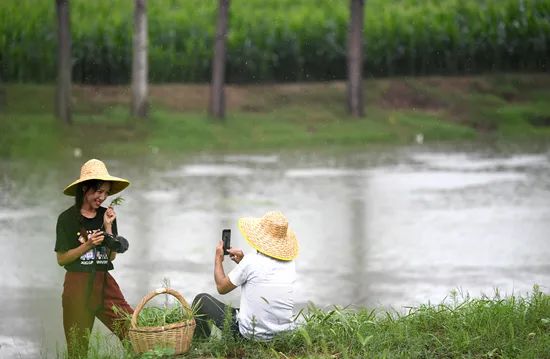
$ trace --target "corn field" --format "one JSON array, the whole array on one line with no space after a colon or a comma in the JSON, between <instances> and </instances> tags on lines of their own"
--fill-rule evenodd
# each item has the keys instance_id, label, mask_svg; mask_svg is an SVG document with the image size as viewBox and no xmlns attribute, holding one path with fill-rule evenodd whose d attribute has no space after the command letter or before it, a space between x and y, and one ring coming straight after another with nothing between
<instances>
[{"instance_id":1,"label":"corn field","mask_svg":"<svg viewBox=\"0 0 550 359\"><path fill-rule=\"evenodd\" d=\"M493 71L528 71L547 72L550 67L550 0L366 0L365 7L364 42L365 56L365 76L376 76L475 73ZM346 39L349 14L349 0L231 0L228 41L227 76L228 82L293 81L343 79L346 75ZM217 5L217 0L156 0L148 2L149 36L149 77L152 82L203 82L209 80ZM73 81L80 83L116 84L129 82L132 59L133 0L70 0L73 67ZM56 24L54 0L1 0L0 5L0 80L7 82L53 82L56 76Z\"/></svg>"}]
</instances>

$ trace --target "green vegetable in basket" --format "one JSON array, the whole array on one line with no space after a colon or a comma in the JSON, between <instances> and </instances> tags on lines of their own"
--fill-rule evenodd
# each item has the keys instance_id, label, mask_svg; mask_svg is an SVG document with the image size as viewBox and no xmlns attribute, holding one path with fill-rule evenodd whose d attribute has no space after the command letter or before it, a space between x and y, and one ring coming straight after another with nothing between
<instances>
[{"instance_id":1,"label":"green vegetable in basket","mask_svg":"<svg viewBox=\"0 0 550 359\"><path fill-rule=\"evenodd\" d=\"M139 327L146 326L162 326L192 319L193 317L193 313L183 309L182 305L175 305L177 306L160 308L158 307L145 307L140 313L138 317L137 324Z\"/></svg>"},{"instance_id":2,"label":"green vegetable in basket","mask_svg":"<svg viewBox=\"0 0 550 359\"><path fill-rule=\"evenodd\" d=\"M162 307L151 306L143 308L139 314L137 320L137 327L147 327L162 326L189 320L194 318L196 315L196 308L191 308L191 310L185 310L180 303L170 307L166 306ZM131 321L132 315L124 312L121 313L128 322ZM118 307L114 307L115 313L121 312Z\"/></svg>"}]
</instances>

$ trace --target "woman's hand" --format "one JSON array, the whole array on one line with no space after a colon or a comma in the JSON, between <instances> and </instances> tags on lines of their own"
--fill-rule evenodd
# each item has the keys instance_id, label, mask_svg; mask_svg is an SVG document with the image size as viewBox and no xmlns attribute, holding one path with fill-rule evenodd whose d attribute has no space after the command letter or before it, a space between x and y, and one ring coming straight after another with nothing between
<instances>
[{"instance_id":1,"label":"woman's hand","mask_svg":"<svg viewBox=\"0 0 550 359\"><path fill-rule=\"evenodd\" d=\"M228 250L230 259L234 261L234 262L238 264L242 259L244 256L244 254L242 250L237 248L231 248L229 249Z\"/></svg>"},{"instance_id":2,"label":"woman's hand","mask_svg":"<svg viewBox=\"0 0 550 359\"><path fill-rule=\"evenodd\" d=\"M116 218L116 214L113 208L114 207L108 207L105 213L103 220L106 231L110 233L111 227L112 229L112 224Z\"/></svg>"},{"instance_id":3,"label":"woman's hand","mask_svg":"<svg viewBox=\"0 0 550 359\"><path fill-rule=\"evenodd\" d=\"M57 261L60 266L64 266L75 261L80 257L90 250L94 248L102 243L104 239L104 235L102 231L95 230L92 234L88 234L83 230L84 235L81 234L81 237L86 241L78 247L73 248L65 252L57 252Z\"/></svg>"},{"instance_id":4,"label":"woman's hand","mask_svg":"<svg viewBox=\"0 0 550 359\"><path fill-rule=\"evenodd\" d=\"M97 230L92 233L88 235L88 240L86 241L86 245L87 243L90 249L91 248L98 246L102 243L104 239L104 235L102 231L97 231Z\"/></svg>"}]
</instances>

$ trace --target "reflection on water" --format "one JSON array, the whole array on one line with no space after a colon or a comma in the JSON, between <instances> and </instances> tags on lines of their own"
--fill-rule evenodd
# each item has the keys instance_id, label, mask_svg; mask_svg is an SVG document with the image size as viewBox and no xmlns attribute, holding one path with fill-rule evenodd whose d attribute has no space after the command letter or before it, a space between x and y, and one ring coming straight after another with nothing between
<instances>
[{"instance_id":1,"label":"reflection on water","mask_svg":"<svg viewBox=\"0 0 550 359\"><path fill-rule=\"evenodd\" d=\"M190 301L199 292L215 292L212 271L214 247L223 227L233 229L232 245L249 249L236 228L236 219L241 216L260 216L270 209L282 209L300 239L300 255L297 261L299 282L295 296L298 303L381 306L399 308L429 301L440 302L452 290L458 288L473 295L491 294L496 287L506 294L528 292L536 282L547 291L550 280L550 243L547 239L550 228L550 152L546 149L535 151L456 150L417 147L352 153L286 153L263 155L198 155L191 158L106 160L112 174L129 178L133 185L122 194L126 200L118 210L119 232L131 240L130 250L116 259L114 272L129 302L135 305L150 290L160 286L165 278ZM19 353L23 356L55 355L57 345L63 345L60 297L64 270L56 265L54 251L56 216L72 202L61 194L61 189L77 176L81 162L75 161L37 170L34 164L0 162L0 239L4 255L0 268L4 274L1 291L0 354ZM239 293L232 293L224 299L237 303Z\"/></svg>"}]
</instances>

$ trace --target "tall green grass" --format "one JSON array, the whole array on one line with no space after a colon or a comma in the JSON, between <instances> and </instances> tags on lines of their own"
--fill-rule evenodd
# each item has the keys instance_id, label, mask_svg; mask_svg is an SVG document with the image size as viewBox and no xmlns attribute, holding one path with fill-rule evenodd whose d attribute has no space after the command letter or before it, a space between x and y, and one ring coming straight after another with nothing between
<instances>
[{"instance_id":1,"label":"tall green grass","mask_svg":"<svg viewBox=\"0 0 550 359\"><path fill-rule=\"evenodd\" d=\"M365 7L365 70L367 75L455 74L488 71L548 71L550 64L550 0L368 0ZM228 38L228 80L234 82L344 79L346 68L346 37L349 14L348 0L232 0ZM150 78L153 82L200 82L209 80L217 0L157 0L148 2L150 46L149 50ZM74 81L81 83L125 83L129 81L131 61L133 1L100 1L70 0L73 43ZM4 81L48 82L55 79L56 41L54 3L47 1L21 0L2 0L0 6L0 79Z\"/></svg>"},{"instance_id":2,"label":"tall green grass","mask_svg":"<svg viewBox=\"0 0 550 359\"><path fill-rule=\"evenodd\" d=\"M454 292L444 303L436 305L426 304L410 309L406 313L382 310L356 309L335 307L326 311L312 305L297 316L301 323L296 330L277 336L272 342L258 342L240 339L230 336L227 328L222 331L222 336L212 336L206 339L195 338L190 351L185 357L198 358L235 358L239 357L256 358L542 358L550 358L550 297L535 286L530 295L502 297L497 291L490 297L473 298ZM89 352L89 358L106 358L115 353L121 358L133 358L129 345L121 347L96 340ZM142 356L142 358L155 358L170 353L159 348ZM107 347L98 348L93 346L102 345Z\"/></svg>"},{"instance_id":3,"label":"tall green grass","mask_svg":"<svg viewBox=\"0 0 550 359\"><path fill-rule=\"evenodd\" d=\"M501 297L497 291L493 297L472 298L468 296L462 297L455 292L448 302L436 305L427 304L411 309L405 314L363 309L356 310L336 308L326 312L312 307L304 316L306 324L297 331L282 337L271 346L275 352L288 352L306 356L313 355L328 357L336 354L340 357L358 358L385 357L425 358L488 357L521 358L547 358L550 354L550 296L543 294L536 286L531 295L524 297Z\"/></svg>"}]
</instances>

